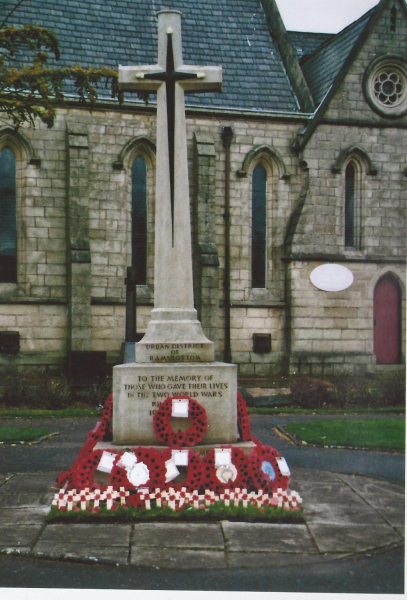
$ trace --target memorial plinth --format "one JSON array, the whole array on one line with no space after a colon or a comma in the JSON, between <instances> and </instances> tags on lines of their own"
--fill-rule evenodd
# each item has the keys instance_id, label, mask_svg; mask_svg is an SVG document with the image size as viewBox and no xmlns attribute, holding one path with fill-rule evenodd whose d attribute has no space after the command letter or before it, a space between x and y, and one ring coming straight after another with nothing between
<instances>
[{"instance_id":1,"label":"memorial plinth","mask_svg":"<svg viewBox=\"0 0 407 600\"><path fill-rule=\"evenodd\" d=\"M237 423L237 366L220 363L185 363L181 365L172 363L156 365L134 364L120 365L114 368L114 382L113 443L121 445L137 444L142 445L153 445L157 443L153 425L153 416L161 402L169 396L191 396L203 406L207 414L209 426L202 442L203 444L236 442L238 438ZM189 419L176 418L172 420L173 428L183 428Z\"/></svg>"},{"instance_id":2,"label":"memorial plinth","mask_svg":"<svg viewBox=\"0 0 407 600\"><path fill-rule=\"evenodd\" d=\"M165 309L153 309L151 319L148 325L146 333L140 342L136 344L136 363L187 362L212 362L214 358L214 344L204 335L201 324L197 318L197 313L195 309L186 309L169 308Z\"/></svg>"}]
</instances>

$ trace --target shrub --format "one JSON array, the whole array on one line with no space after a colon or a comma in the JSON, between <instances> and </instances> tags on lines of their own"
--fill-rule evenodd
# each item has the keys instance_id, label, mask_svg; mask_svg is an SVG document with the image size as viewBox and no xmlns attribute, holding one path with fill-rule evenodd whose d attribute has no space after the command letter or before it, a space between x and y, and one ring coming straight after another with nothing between
<instances>
[{"instance_id":1,"label":"shrub","mask_svg":"<svg viewBox=\"0 0 407 600\"><path fill-rule=\"evenodd\" d=\"M45 377L41 379L28 378L21 375L13 375L5 380L3 384L3 390L1 398L1 403L7 407L12 408L31 408L55 410L71 407L77 404L93 407L104 404L106 398L110 392L110 385L106 382L98 384L94 383L87 385L81 385L79 388L66 378L62 377L55 378Z\"/></svg>"},{"instance_id":2,"label":"shrub","mask_svg":"<svg viewBox=\"0 0 407 600\"><path fill-rule=\"evenodd\" d=\"M6 380L3 388L2 403L9 407L23 407L47 409L60 409L68 407L72 404L72 395L70 386L68 380L64 378L52 379L45 378L40 381L26 378L20 375L15 375Z\"/></svg>"},{"instance_id":3,"label":"shrub","mask_svg":"<svg viewBox=\"0 0 407 600\"><path fill-rule=\"evenodd\" d=\"M294 380L291 386L292 398L294 404L304 408L318 408L331 403L331 384L325 381L308 377L299 377Z\"/></svg>"},{"instance_id":4,"label":"shrub","mask_svg":"<svg viewBox=\"0 0 407 600\"><path fill-rule=\"evenodd\" d=\"M332 399L335 406L339 408L369 408L395 406L405 405L405 382L403 377L389 378L344 377L335 379L334 393Z\"/></svg>"}]
</instances>

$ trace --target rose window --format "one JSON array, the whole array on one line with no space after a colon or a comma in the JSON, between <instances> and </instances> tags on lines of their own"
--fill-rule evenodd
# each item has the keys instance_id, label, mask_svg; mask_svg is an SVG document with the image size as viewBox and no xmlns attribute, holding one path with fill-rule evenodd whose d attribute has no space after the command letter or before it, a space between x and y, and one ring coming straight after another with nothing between
<instances>
[{"instance_id":1,"label":"rose window","mask_svg":"<svg viewBox=\"0 0 407 600\"><path fill-rule=\"evenodd\" d=\"M386 55L375 60L366 71L364 84L365 95L368 102L373 109L384 116L393 117L398 117L404 115L407 110L407 66L404 60L400 57L392 55Z\"/></svg>"},{"instance_id":2,"label":"rose window","mask_svg":"<svg viewBox=\"0 0 407 600\"><path fill-rule=\"evenodd\" d=\"M373 88L376 99L381 103L388 106L396 105L403 98L405 87L404 77L403 79L400 74L394 71L393 72L383 71L375 79Z\"/></svg>"}]
</instances>

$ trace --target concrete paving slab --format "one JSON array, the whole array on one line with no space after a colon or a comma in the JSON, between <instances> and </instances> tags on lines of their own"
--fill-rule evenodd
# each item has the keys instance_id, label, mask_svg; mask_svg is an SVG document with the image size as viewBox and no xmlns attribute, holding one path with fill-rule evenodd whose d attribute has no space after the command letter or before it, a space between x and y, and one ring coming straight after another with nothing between
<instances>
[{"instance_id":1,"label":"concrete paving slab","mask_svg":"<svg viewBox=\"0 0 407 600\"><path fill-rule=\"evenodd\" d=\"M31 555L38 557L52 559L61 559L95 563L97 562L111 564L128 565L128 560L129 548L122 546L100 546L102 547L71 544L66 544L62 542L58 545L46 542L40 542L35 548Z\"/></svg>"},{"instance_id":2,"label":"concrete paving slab","mask_svg":"<svg viewBox=\"0 0 407 600\"><path fill-rule=\"evenodd\" d=\"M54 494L52 493L34 493L32 494L22 494L14 495L12 494L0 495L0 508L12 508L16 509L36 507L48 507L49 510Z\"/></svg>"},{"instance_id":3,"label":"concrete paving slab","mask_svg":"<svg viewBox=\"0 0 407 600\"><path fill-rule=\"evenodd\" d=\"M374 509L367 505L365 506L356 505L350 501L349 504L343 503L334 503L334 499L325 501L327 502L307 501L304 510L304 516L307 524L315 524L320 523L347 526L354 525L378 526L387 524L387 521Z\"/></svg>"},{"instance_id":4,"label":"concrete paving slab","mask_svg":"<svg viewBox=\"0 0 407 600\"><path fill-rule=\"evenodd\" d=\"M38 506L40 507L14 508L8 508L0 509L0 524L18 524L22 525L29 524L43 523L45 518L49 511L49 506Z\"/></svg>"},{"instance_id":5,"label":"concrete paving slab","mask_svg":"<svg viewBox=\"0 0 407 600\"><path fill-rule=\"evenodd\" d=\"M57 474L56 472L45 472L47 473L23 474L17 474L4 483L0 488L0 508L4 508L38 506L49 506L56 490L52 490Z\"/></svg>"},{"instance_id":6,"label":"concrete paving slab","mask_svg":"<svg viewBox=\"0 0 407 600\"><path fill-rule=\"evenodd\" d=\"M228 567L228 565L225 552L216 550L202 550L159 548L150 548L142 546L133 546L131 552L130 564L135 566L144 567L149 567L168 568L180 570L205 568L216 569L223 569Z\"/></svg>"},{"instance_id":7,"label":"concrete paving slab","mask_svg":"<svg viewBox=\"0 0 407 600\"><path fill-rule=\"evenodd\" d=\"M336 473L331 472L327 471L319 471L311 469L306 469L296 468L294 472L290 475L290 488L299 491L303 486L306 483L310 485L319 484L336 483L341 481Z\"/></svg>"},{"instance_id":8,"label":"concrete paving slab","mask_svg":"<svg viewBox=\"0 0 407 600\"><path fill-rule=\"evenodd\" d=\"M135 525L133 539L133 547L151 547L193 549L203 549L224 550L224 541L220 525L215 524L177 523L144 523Z\"/></svg>"},{"instance_id":9,"label":"concrete paving slab","mask_svg":"<svg viewBox=\"0 0 407 600\"><path fill-rule=\"evenodd\" d=\"M12 475L5 474L0 474L0 488L11 476Z\"/></svg>"},{"instance_id":10,"label":"concrete paving slab","mask_svg":"<svg viewBox=\"0 0 407 600\"><path fill-rule=\"evenodd\" d=\"M253 523L245 523L231 522L223 521L222 526L226 542L226 546L229 552L257 552L261 551L266 552L316 553L317 549L312 538L307 529L306 525L298 524L289 525L283 524Z\"/></svg>"},{"instance_id":11,"label":"concrete paving slab","mask_svg":"<svg viewBox=\"0 0 407 600\"><path fill-rule=\"evenodd\" d=\"M0 521L0 547L29 547L33 546L38 537L43 526L42 523L35 525L18 525L4 524Z\"/></svg>"},{"instance_id":12,"label":"concrete paving slab","mask_svg":"<svg viewBox=\"0 0 407 600\"><path fill-rule=\"evenodd\" d=\"M34 473L24 474L17 474L7 481L0 489L0 494L23 494L42 493L50 491L52 486L55 486L55 480L59 474L56 470L51 472Z\"/></svg>"},{"instance_id":13,"label":"concrete paving slab","mask_svg":"<svg viewBox=\"0 0 407 600\"><path fill-rule=\"evenodd\" d=\"M39 549L39 546L53 544L56 548L72 544L76 544L81 546L94 547L104 546L111 547L124 546L128 547L130 542L131 524L106 524L102 523L88 524L77 524L68 523L64 524L53 524L46 527L35 549Z\"/></svg>"},{"instance_id":14,"label":"concrete paving slab","mask_svg":"<svg viewBox=\"0 0 407 600\"><path fill-rule=\"evenodd\" d=\"M395 527L396 531L404 538L405 538L405 527Z\"/></svg>"},{"instance_id":15,"label":"concrete paving slab","mask_svg":"<svg viewBox=\"0 0 407 600\"><path fill-rule=\"evenodd\" d=\"M341 479L359 495L371 506L377 510L392 526L403 527L405 522L405 498L404 487L389 483L375 480L361 476L353 475L340 475Z\"/></svg>"},{"instance_id":16,"label":"concrete paving slab","mask_svg":"<svg viewBox=\"0 0 407 600\"><path fill-rule=\"evenodd\" d=\"M390 525L375 525L371 526L359 525L346 526L333 524L309 523L309 528L311 533L315 540L320 552L364 552L370 550L387 546L391 544L398 544L403 541L402 537Z\"/></svg>"}]
</instances>

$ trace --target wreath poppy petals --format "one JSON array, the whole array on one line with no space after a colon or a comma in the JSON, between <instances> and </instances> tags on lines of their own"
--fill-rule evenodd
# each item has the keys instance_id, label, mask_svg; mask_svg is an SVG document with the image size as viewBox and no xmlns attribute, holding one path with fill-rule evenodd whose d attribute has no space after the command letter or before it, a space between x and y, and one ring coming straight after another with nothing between
<instances>
[{"instance_id":1,"label":"wreath poppy petals","mask_svg":"<svg viewBox=\"0 0 407 600\"><path fill-rule=\"evenodd\" d=\"M201 442L207 430L208 424L206 412L202 405L192 398L188 396L171 396L162 402L154 415L153 420L154 429L157 439L164 444L172 448L188 446L193 446ZM183 432L182 431L176 432L172 429L171 423L172 415L172 399L189 399L189 404L188 417L191 423L187 430Z\"/></svg>"},{"instance_id":2,"label":"wreath poppy petals","mask_svg":"<svg viewBox=\"0 0 407 600\"><path fill-rule=\"evenodd\" d=\"M215 464L215 449L210 450L204 458L204 483L205 489L210 489L218 493L222 493L225 489L242 488L249 488L251 481L250 471L249 467L248 460L243 451L239 448L234 448L230 446L222 446L222 448L231 448L231 461L232 465L237 472L237 476L233 480L226 482L222 482L217 476L217 471L218 467Z\"/></svg>"},{"instance_id":3,"label":"wreath poppy petals","mask_svg":"<svg viewBox=\"0 0 407 600\"><path fill-rule=\"evenodd\" d=\"M149 476L148 480L143 483L142 486L151 488L156 487L162 487L165 483L165 476L166 472L165 465L161 457L161 453L153 448L138 447L130 449L138 459L136 463L142 463L147 467ZM116 459L110 475L110 484L116 488L123 487L127 490L136 490L139 486L134 485L128 478L128 474L125 468L118 466L118 463L123 453L119 453Z\"/></svg>"},{"instance_id":4,"label":"wreath poppy petals","mask_svg":"<svg viewBox=\"0 0 407 600\"><path fill-rule=\"evenodd\" d=\"M57 486L62 487L66 486L75 487L73 480L77 481L79 476L77 472L84 463L85 459L92 453L97 442L104 440L108 441L108 438L112 436L112 426L111 428L113 405L113 394L110 394L106 400L101 421L97 423L94 429L89 432L87 440L81 450L76 460L69 471L61 474L57 479Z\"/></svg>"},{"instance_id":5,"label":"wreath poppy petals","mask_svg":"<svg viewBox=\"0 0 407 600\"><path fill-rule=\"evenodd\" d=\"M91 452L79 462L72 474L72 486L80 491L86 487L90 488L94 486L93 481L94 475L100 462L104 450L96 450ZM95 486L100 488L100 485Z\"/></svg>"},{"instance_id":6,"label":"wreath poppy petals","mask_svg":"<svg viewBox=\"0 0 407 600\"><path fill-rule=\"evenodd\" d=\"M172 487L175 491L180 491L183 487L190 491L198 490L203 482L204 463L200 455L188 449L188 462L186 479L180 483L174 483L174 481L169 482L168 486ZM172 449L167 449L162 452L162 456L164 463L172 457Z\"/></svg>"},{"instance_id":7,"label":"wreath poppy petals","mask_svg":"<svg viewBox=\"0 0 407 600\"><path fill-rule=\"evenodd\" d=\"M238 428L241 440L244 441L251 441L252 437L250 429L250 423L246 403L242 396L238 391L237 398L237 404L238 424Z\"/></svg>"},{"instance_id":8,"label":"wreath poppy petals","mask_svg":"<svg viewBox=\"0 0 407 600\"><path fill-rule=\"evenodd\" d=\"M267 493L276 492L280 487L283 491L287 490L289 483L289 477L282 475L276 459L281 457L277 450L269 446L264 446L259 443L251 452L249 456L249 467L252 480L257 489L261 489Z\"/></svg>"}]
</instances>

